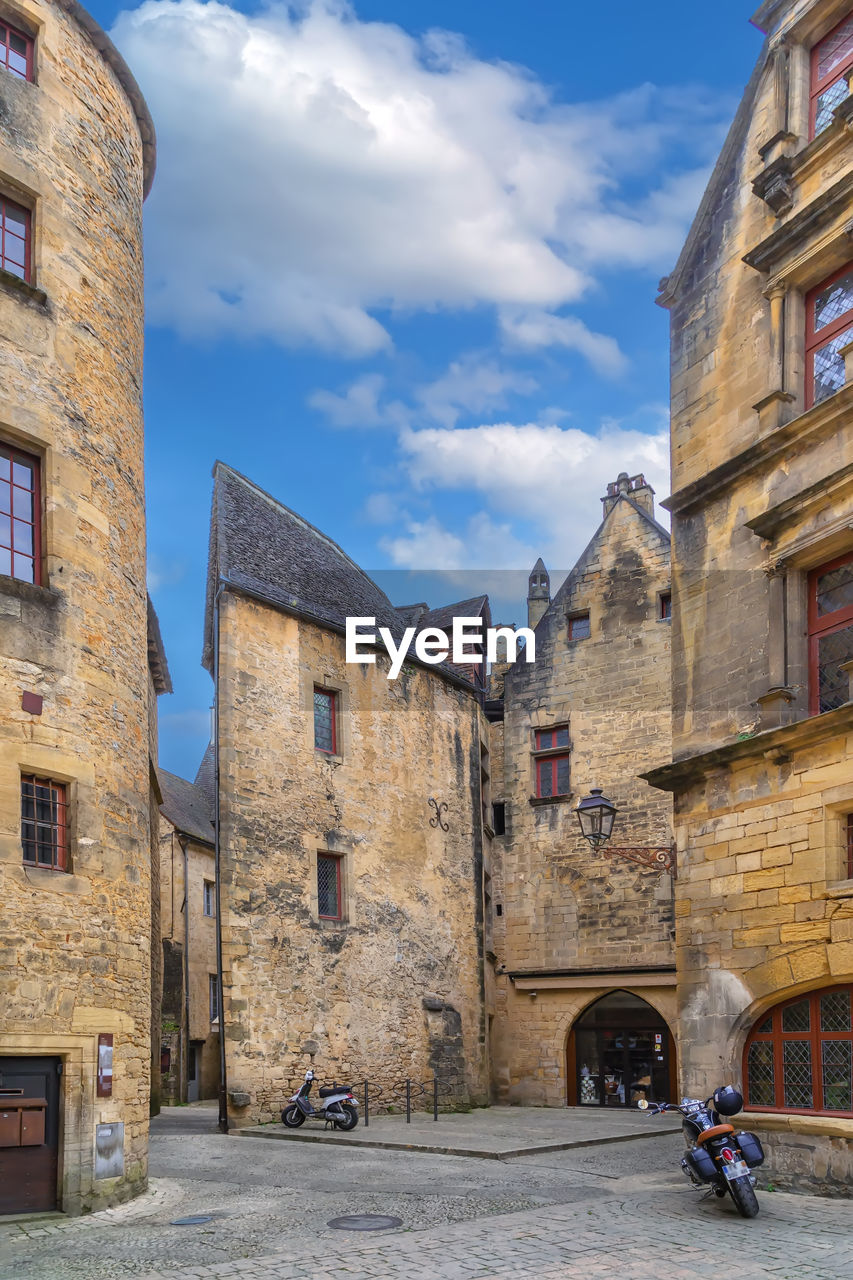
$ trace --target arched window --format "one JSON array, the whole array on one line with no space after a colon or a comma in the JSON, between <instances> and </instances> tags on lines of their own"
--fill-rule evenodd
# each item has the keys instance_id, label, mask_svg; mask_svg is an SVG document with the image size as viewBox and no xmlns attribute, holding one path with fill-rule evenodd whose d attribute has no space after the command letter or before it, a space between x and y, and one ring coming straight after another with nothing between
<instances>
[{"instance_id":1,"label":"arched window","mask_svg":"<svg viewBox=\"0 0 853 1280\"><path fill-rule=\"evenodd\" d=\"M823 989L782 1003L765 1014L749 1035L744 1052L745 1105L750 1109L853 1116L853 985Z\"/></svg>"}]
</instances>

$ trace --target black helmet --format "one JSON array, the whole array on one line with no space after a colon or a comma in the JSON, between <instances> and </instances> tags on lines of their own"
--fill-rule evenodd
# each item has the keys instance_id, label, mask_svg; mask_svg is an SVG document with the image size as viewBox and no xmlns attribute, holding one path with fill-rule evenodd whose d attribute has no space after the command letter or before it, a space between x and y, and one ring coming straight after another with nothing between
<instances>
[{"instance_id":1,"label":"black helmet","mask_svg":"<svg viewBox=\"0 0 853 1280\"><path fill-rule=\"evenodd\" d=\"M722 1115L731 1116L741 1111L743 1107L743 1097L733 1086L728 1085L716 1090L713 1096L715 1109Z\"/></svg>"}]
</instances>

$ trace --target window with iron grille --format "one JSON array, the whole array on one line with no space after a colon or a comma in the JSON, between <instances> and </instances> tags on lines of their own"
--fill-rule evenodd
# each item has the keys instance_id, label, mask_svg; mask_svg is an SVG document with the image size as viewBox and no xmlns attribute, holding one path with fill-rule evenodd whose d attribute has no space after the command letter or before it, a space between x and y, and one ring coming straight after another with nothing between
<instances>
[{"instance_id":1,"label":"window with iron grille","mask_svg":"<svg viewBox=\"0 0 853 1280\"><path fill-rule=\"evenodd\" d=\"M337 693L320 688L315 687L313 696L314 718L314 737L315 749L331 754L337 754Z\"/></svg>"},{"instance_id":2,"label":"window with iron grille","mask_svg":"<svg viewBox=\"0 0 853 1280\"><path fill-rule=\"evenodd\" d=\"M815 137L829 127L833 120L833 112L849 95L847 76L853 66L853 13L851 13L813 47L811 54L810 137Z\"/></svg>"},{"instance_id":3,"label":"window with iron grille","mask_svg":"<svg viewBox=\"0 0 853 1280\"><path fill-rule=\"evenodd\" d=\"M211 881L205 880L203 884L203 914L207 917L213 917L215 914L215 882Z\"/></svg>"},{"instance_id":4,"label":"window with iron grille","mask_svg":"<svg viewBox=\"0 0 853 1280\"><path fill-rule=\"evenodd\" d=\"M570 794L570 780L569 725L560 725L547 729L537 730L535 734L534 751L536 778L536 796L541 799Z\"/></svg>"},{"instance_id":5,"label":"window with iron grille","mask_svg":"<svg viewBox=\"0 0 853 1280\"><path fill-rule=\"evenodd\" d=\"M582 640L590 637L591 632L590 627L590 616L588 612L584 612L569 617L568 622L568 640L573 641Z\"/></svg>"},{"instance_id":6,"label":"window with iron grille","mask_svg":"<svg viewBox=\"0 0 853 1280\"><path fill-rule=\"evenodd\" d=\"M24 864L62 871L68 870L68 846L67 797L65 784L32 775L21 775L21 828Z\"/></svg>"},{"instance_id":7,"label":"window with iron grille","mask_svg":"<svg viewBox=\"0 0 853 1280\"><path fill-rule=\"evenodd\" d=\"M658 615L660 620L671 620L672 616L672 599L671 592L662 592L659 597L659 608Z\"/></svg>"},{"instance_id":8,"label":"window with iron grille","mask_svg":"<svg viewBox=\"0 0 853 1280\"><path fill-rule=\"evenodd\" d=\"M0 19L0 67L18 78L30 81L34 79L34 42L31 37L7 24L4 20Z\"/></svg>"},{"instance_id":9,"label":"window with iron grille","mask_svg":"<svg viewBox=\"0 0 853 1280\"><path fill-rule=\"evenodd\" d=\"M849 700L849 676L841 669L843 664L853 659L853 552L812 571L809 576L808 606L809 682L809 707L811 715L837 709Z\"/></svg>"},{"instance_id":10,"label":"window with iron grille","mask_svg":"<svg viewBox=\"0 0 853 1280\"><path fill-rule=\"evenodd\" d=\"M31 212L0 193L0 268L28 282L31 276Z\"/></svg>"},{"instance_id":11,"label":"window with iron grille","mask_svg":"<svg viewBox=\"0 0 853 1280\"><path fill-rule=\"evenodd\" d=\"M752 1110L789 1111L853 1116L853 985L823 989L781 1004L762 1016L748 1037L744 1053L745 1105Z\"/></svg>"},{"instance_id":12,"label":"window with iron grille","mask_svg":"<svg viewBox=\"0 0 853 1280\"><path fill-rule=\"evenodd\" d=\"M218 976L215 972L209 975L209 1006L210 1022L218 1021L220 1011L219 1002L219 989Z\"/></svg>"},{"instance_id":13,"label":"window with iron grille","mask_svg":"<svg viewBox=\"0 0 853 1280\"><path fill-rule=\"evenodd\" d=\"M849 263L806 295L806 408L820 402L845 386L845 361L840 351L853 340L853 263Z\"/></svg>"},{"instance_id":14,"label":"window with iron grille","mask_svg":"<svg viewBox=\"0 0 853 1280\"><path fill-rule=\"evenodd\" d=\"M0 441L0 574L33 583L40 582L40 469L38 459Z\"/></svg>"},{"instance_id":15,"label":"window with iron grille","mask_svg":"<svg viewBox=\"0 0 853 1280\"><path fill-rule=\"evenodd\" d=\"M321 918L338 920L342 919L341 857L322 853L317 854L317 880L318 914Z\"/></svg>"}]
</instances>

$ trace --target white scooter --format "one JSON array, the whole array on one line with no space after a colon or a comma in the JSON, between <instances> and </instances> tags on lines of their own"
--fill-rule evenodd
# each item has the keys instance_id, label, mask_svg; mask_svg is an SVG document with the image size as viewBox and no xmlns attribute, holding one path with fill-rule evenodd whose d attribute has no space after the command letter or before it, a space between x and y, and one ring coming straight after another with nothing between
<instances>
[{"instance_id":1,"label":"white scooter","mask_svg":"<svg viewBox=\"0 0 853 1280\"><path fill-rule=\"evenodd\" d=\"M282 1123L289 1128L299 1128L307 1118L325 1121L344 1131L354 1130L358 1122L358 1104L350 1086L319 1087L319 1095L323 1105L315 1110L308 1098L315 1076L314 1071L310 1069L305 1072L304 1083L281 1113Z\"/></svg>"}]
</instances>

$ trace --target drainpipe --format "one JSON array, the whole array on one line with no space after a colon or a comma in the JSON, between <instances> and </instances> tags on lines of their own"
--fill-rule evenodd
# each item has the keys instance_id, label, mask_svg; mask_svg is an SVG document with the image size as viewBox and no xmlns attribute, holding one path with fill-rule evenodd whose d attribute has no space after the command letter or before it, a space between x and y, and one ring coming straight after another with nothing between
<instances>
[{"instance_id":1,"label":"drainpipe","mask_svg":"<svg viewBox=\"0 0 853 1280\"><path fill-rule=\"evenodd\" d=\"M220 578L213 602L213 671L214 693L214 818L216 943L220 1055L219 1104L218 1125L221 1132L228 1133L226 1056L223 990L222 927L221 922L221 853L220 830L220 754L219 750L220 724L219 674L220 670L220 597L228 584Z\"/></svg>"},{"instance_id":2,"label":"drainpipe","mask_svg":"<svg viewBox=\"0 0 853 1280\"><path fill-rule=\"evenodd\" d=\"M182 909L184 916L184 948L183 967L184 989L184 1020L185 1031L181 1038L182 1054L182 1071L181 1092L187 1094L183 1101L188 1101L188 1076L190 1025L190 983L189 960L189 898L187 838L179 832L178 840L183 856L183 873L184 899Z\"/></svg>"}]
</instances>

